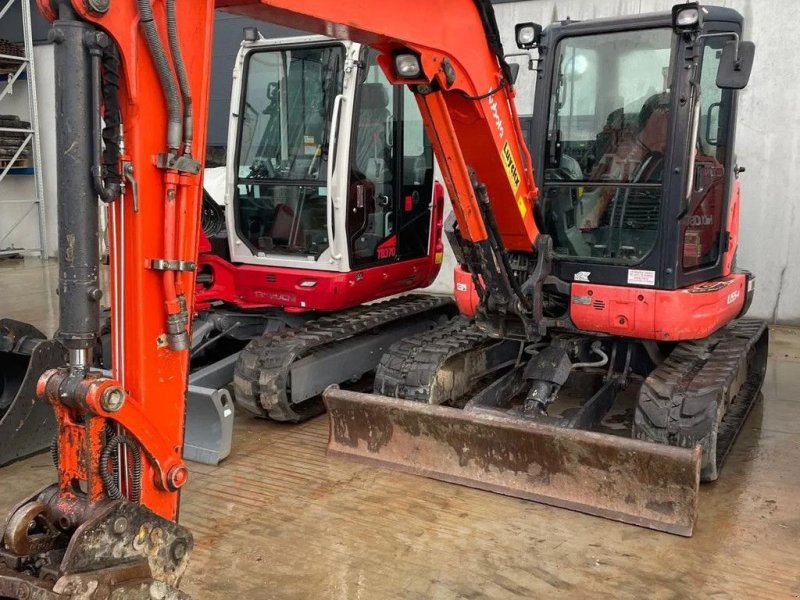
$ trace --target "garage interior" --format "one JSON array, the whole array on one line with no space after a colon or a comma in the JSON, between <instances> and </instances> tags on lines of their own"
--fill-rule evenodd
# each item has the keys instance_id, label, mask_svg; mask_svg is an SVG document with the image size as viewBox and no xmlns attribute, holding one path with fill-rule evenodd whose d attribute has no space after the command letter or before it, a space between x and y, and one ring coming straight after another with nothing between
<instances>
[{"instance_id":1,"label":"garage interior","mask_svg":"<svg viewBox=\"0 0 800 600\"><path fill-rule=\"evenodd\" d=\"M737 155L748 171L742 177L742 226L737 264L756 273L757 293L748 315L768 321L770 332L767 374L758 399L730 453L719 480L700 485L699 516L692 537L685 538L507 496L326 457L330 423L324 414L300 424L275 423L236 409L231 454L216 466L188 461L189 481L181 491L179 521L194 534L194 549L179 588L196 599L256 598L405 599L585 597L652 598L800 598L800 394L800 288L794 285L798 264L793 239L800 202L788 191L800 185L794 160L800 149L781 137L800 128L800 118L787 108L792 92L784 77L800 64L800 55L786 56L781 44L793 34L788 13L800 15L800 6L780 1L788 16L777 24L755 0L719 0L745 15L748 36L759 48L749 87L741 93ZM37 224L35 212L24 218L18 203L4 207L3 198L34 200L36 185L27 171L0 184L0 237L14 224L13 231L0 246L10 257L0 256L0 317L30 323L51 338L58 328L56 204L55 152L51 46L44 42L46 25L35 17L33 29L42 90L39 99L43 176L41 196L45 217ZM244 27L257 25L267 39L296 32L218 13L209 119L209 167L224 164L230 101L230 74ZM673 3L662 0L616 0L600 7L590 0L496 0L494 4L505 47L514 48L514 23L617 16L669 9ZM46 452L0 467L0 515L6 515L24 497L52 483L57 476L50 454ZM433 291L447 294L452 288L452 258L448 256ZM517 88L521 98L533 93L534 77L523 64ZM26 99L15 98L12 110L25 118ZM769 62L780 54L784 58L780 77ZM100 269L104 291L108 289L108 270ZM46 257L24 249L47 247ZM0 38L15 36L0 28Z\"/></svg>"}]
</instances>

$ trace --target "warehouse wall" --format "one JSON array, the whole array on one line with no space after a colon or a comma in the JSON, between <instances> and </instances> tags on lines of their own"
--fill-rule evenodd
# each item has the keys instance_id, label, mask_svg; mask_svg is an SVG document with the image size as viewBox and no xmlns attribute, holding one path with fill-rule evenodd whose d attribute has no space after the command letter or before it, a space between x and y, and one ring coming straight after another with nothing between
<instances>
[{"instance_id":1,"label":"warehouse wall","mask_svg":"<svg viewBox=\"0 0 800 600\"><path fill-rule=\"evenodd\" d=\"M46 232L50 257L57 254L57 226L55 196L57 188L55 166L55 134L56 124L54 107L55 101L53 58L53 46L48 44L34 46L34 62L36 70L40 141L42 152L44 199L46 214ZM31 211L31 204L2 204L3 200L35 200L34 176L28 175L8 175L0 184L0 239L4 238L0 247L38 248L39 244L36 208ZM0 105L0 113L20 115L23 120L29 120L27 85L25 81L19 81L14 84L13 93L8 95ZM10 235L5 236L20 219L23 219Z\"/></svg>"},{"instance_id":2,"label":"warehouse wall","mask_svg":"<svg viewBox=\"0 0 800 600\"><path fill-rule=\"evenodd\" d=\"M800 172L797 166L800 155L800 113L797 109L800 87L795 78L800 69L800 53L790 50L797 35L797 24L800 20L800 3L795 0L716 0L714 4L732 7L743 14L747 24L746 37L757 43L756 60L749 86L740 94L739 123L736 146L739 163L748 169L741 177L742 188L741 237L737 261L740 266L756 273L757 291L749 315L787 324L800 324L800 249L797 232L800 221ZM523 0L496 4L495 9L507 53L517 50L513 39L514 23L532 21L544 24L569 17L575 20L669 10L674 2L667 0ZM533 78L523 67L517 84L520 113L531 113Z\"/></svg>"}]
</instances>

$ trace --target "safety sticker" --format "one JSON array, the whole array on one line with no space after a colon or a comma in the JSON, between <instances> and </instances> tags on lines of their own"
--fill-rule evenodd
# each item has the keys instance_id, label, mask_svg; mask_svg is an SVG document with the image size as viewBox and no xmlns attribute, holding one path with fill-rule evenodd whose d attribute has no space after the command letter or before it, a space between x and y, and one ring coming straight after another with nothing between
<instances>
[{"instance_id":1,"label":"safety sticker","mask_svg":"<svg viewBox=\"0 0 800 600\"><path fill-rule=\"evenodd\" d=\"M574 274L573 280L580 282L589 282L590 278L591 272L587 271L579 271Z\"/></svg>"},{"instance_id":2,"label":"safety sticker","mask_svg":"<svg viewBox=\"0 0 800 600\"><path fill-rule=\"evenodd\" d=\"M508 142L506 141L501 151L501 158L510 184L515 195L520 185L520 175Z\"/></svg>"},{"instance_id":3,"label":"safety sticker","mask_svg":"<svg viewBox=\"0 0 800 600\"><path fill-rule=\"evenodd\" d=\"M627 283L633 285L638 285L655 286L655 271L649 270L628 269L628 274Z\"/></svg>"},{"instance_id":4,"label":"safety sticker","mask_svg":"<svg viewBox=\"0 0 800 600\"><path fill-rule=\"evenodd\" d=\"M523 197L519 196L518 198L517 196L517 202L519 211L522 217L525 218L527 214L527 206Z\"/></svg>"}]
</instances>

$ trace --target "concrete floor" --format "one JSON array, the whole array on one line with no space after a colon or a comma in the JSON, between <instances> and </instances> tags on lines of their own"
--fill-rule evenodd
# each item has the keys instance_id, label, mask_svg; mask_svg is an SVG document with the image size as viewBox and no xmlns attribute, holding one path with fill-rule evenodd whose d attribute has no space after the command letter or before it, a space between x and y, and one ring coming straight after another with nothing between
<instances>
[{"instance_id":1,"label":"concrete floor","mask_svg":"<svg viewBox=\"0 0 800 600\"><path fill-rule=\"evenodd\" d=\"M771 359L762 402L754 409L718 483L702 486L699 523L692 538L686 539L537 504L416 477L326 459L327 422L324 416L301 426L281 426L238 416L232 455L218 468L190 464L192 478L183 495L181 520L195 535L195 549L182 588L198 599L448 599L561 597L670 598L800 598L800 368L800 331L778 328L772 331ZM0 315L32 321L50 334L55 327L54 265L28 261L25 266L0 263ZM21 497L54 479L47 456L41 455L0 470L0 516Z\"/></svg>"}]
</instances>

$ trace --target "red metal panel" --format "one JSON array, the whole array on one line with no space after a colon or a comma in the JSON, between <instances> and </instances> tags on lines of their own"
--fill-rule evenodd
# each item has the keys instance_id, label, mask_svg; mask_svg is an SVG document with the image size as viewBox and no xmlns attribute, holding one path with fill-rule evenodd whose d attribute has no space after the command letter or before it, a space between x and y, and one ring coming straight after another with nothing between
<instances>
[{"instance_id":1,"label":"red metal panel","mask_svg":"<svg viewBox=\"0 0 800 600\"><path fill-rule=\"evenodd\" d=\"M582 330L638 338L668 341L703 339L737 317L744 305L746 297L746 277L742 274L734 274L728 277L676 290L658 290L642 288L611 286L576 282L572 283L570 315L575 326Z\"/></svg>"},{"instance_id":2,"label":"red metal panel","mask_svg":"<svg viewBox=\"0 0 800 600\"><path fill-rule=\"evenodd\" d=\"M294 268L263 267L256 265L234 265L215 255L201 256L200 264L206 273L210 270L213 278L211 283L197 289L198 308L213 301L222 301L244 309L275 307L298 311L336 311L354 307L367 302L429 285L437 275L440 267L434 256L377 266L346 273ZM311 287L307 287L308 282L317 282Z\"/></svg>"}]
</instances>

